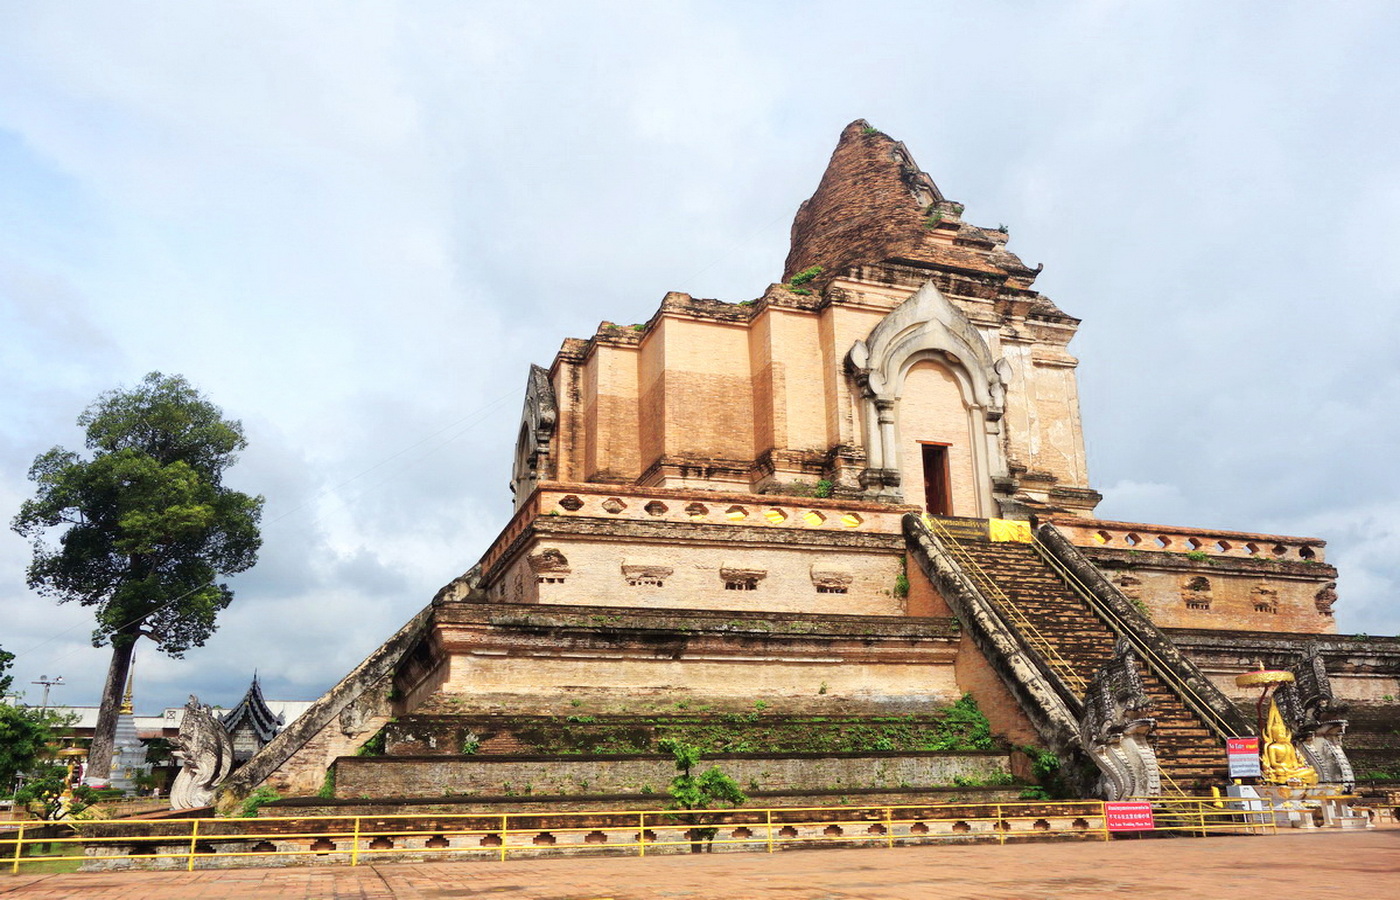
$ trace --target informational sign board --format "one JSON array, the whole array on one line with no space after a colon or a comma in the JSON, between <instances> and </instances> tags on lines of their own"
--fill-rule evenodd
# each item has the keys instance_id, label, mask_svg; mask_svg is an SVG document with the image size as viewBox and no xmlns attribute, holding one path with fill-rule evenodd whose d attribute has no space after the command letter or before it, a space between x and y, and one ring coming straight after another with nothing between
<instances>
[{"instance_id":1,"label":"informational sign board","mask_svg":"<svg viewBox=\"0 0 1400 900\"><path fill-rule=\"evenodd\" d=\"M1258 737L1227 738L1227 750L1230 778L1261 777L1261 769Z\"/></svg>"},{"instance_id":2,"label":"informational sign board","mask_svg":"<svg viewBox=\"0 0 1400 900\"><path fill-rule=\"evenodd\" d=\"M1150 802L1129 801L1125 802L1105 802L1105 811L1106 827L1110 832L1149 831L1156 827Z\"/></svg>"}]
</instances>

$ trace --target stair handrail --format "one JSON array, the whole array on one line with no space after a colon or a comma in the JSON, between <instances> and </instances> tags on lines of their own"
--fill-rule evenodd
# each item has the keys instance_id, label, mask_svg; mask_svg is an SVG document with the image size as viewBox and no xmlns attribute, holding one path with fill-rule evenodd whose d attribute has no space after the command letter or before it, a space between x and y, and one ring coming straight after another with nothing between
<instances>
[{"instance_id":1,"label":"stair handrail","mask_svg":"<svg viewBox=\"0 0 1400 900\"><path fill-rule=\"evenodd\" d=\"M919 513L910 513L902 517L911 552L926 558L928 576L949 589L945 594L970 636L989 657L994 653L1007 668L1001 673L1006 686L1021 702L1024 710L1048 745L1057 752L1074 752L1080 748L1079 725L1084 704L1027 641L1025 636L1009 624L940 538ZM1019 669L1026 669L1025 676L1012 674Z\"/></svg>"},{"instance_id":2,"label":"stair handrail","mask_svg":"<svg viewBox=\"0 0 1400 900\"><path fill-rule=\"evenodd\" d=\"M1081 701L1089 682L1071 666L1039 630L989 576L983 568L958 540L939 522L925 514L922 518L925 525L946 548L953 552L962 568L974 576L974 581L981 592L993 600L997 608L1012 618L1015 627L1040 655L1047 665L1071 691L1076 699Z\"/></svg>"},{"instance_id":3,"label":"stair handrail","mask_svg":"<svg viewBox=\"0 0 1400 900\"><path fill-rule=\"evenodd\" d=\"M1152 672L1180 697L1208 728L1222 738L1237 737L1247 732L1229 721L1200 696L1199 692L1176 672L1177 667L1196 667L1182 656L1170 663L1150 644L1142 638L1141 631L1159 631L1144 615L1141 623L1134 623L1100 599L1060 557L1058 553L1033 531L1032 544L1036 551L1117 635L1127 641ZM1039 529L1058 538L1063 547L1078 552L1051 523L1043 523ZM1100 589L1116 593L1116 588L1100 575ZM1203 682L1206 678L1197 671Z\"/></svg>"}]
</instances>

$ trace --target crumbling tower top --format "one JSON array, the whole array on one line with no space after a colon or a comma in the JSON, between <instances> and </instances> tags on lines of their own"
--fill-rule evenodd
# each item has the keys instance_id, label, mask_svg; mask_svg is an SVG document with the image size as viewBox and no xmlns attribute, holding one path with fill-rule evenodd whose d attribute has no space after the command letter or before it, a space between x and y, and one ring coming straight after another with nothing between
<instances>
[{"instance_id":1,"label":"crumbling tower top","mask_svg":"<svg viewBox=\"0 0 1400 900\"><path fill-rule=\"evenodd\" d=\"M815 265L823 266L823 280L857 266L893 262L936 270L991 277L1014 290L1028 290L1037 273L1005 249L1006 231L981 228L962 222L963 205L946 198L929 175L920 169L905 145L859 119L845 127L815 194L800 206L792 226L790 251L785 264L784 280Z\"/></svg>"}]
</instances>

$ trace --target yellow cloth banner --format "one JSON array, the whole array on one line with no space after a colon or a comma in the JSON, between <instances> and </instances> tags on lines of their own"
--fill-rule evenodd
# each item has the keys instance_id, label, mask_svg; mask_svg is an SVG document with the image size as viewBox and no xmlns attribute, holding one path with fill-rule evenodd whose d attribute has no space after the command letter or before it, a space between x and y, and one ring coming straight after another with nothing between
<instances>
[{"instance_id":1,"label":"yellow cloth banner","mask_svg":"<svg viewBox=\"0 0 1400 900\"><path fill-rule=\"evenodd\" d=\"M989 537L992 542L1013 542L1032 543L1032 534L1029 522L991 518L989 522Z\"/></svg>"}]
</instances>

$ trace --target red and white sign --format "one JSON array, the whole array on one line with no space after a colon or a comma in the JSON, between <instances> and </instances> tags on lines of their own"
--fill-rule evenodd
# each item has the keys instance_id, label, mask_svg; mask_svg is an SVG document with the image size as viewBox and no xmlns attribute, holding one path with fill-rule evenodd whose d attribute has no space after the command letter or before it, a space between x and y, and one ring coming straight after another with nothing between
<instances>
[{"instance_id":1,"label":"red and white sign","mask_svg":"<svg viewBox=\"0 0 1400 900\"><path fill-rule=\"evenodd\" d=\"M1229 774L1231 778L1259 777L1261 773L1259 750L1260 739L1256 737L1227 738L1227 756L1229 764Z\"/></svg>"},{"instance_id":2,"label":"red and white sign","mask_svg":"<svg viewBox=\"0 0 1400 900\"><path fill-rule=\"evenodd\" d=\"M1150 802L1108 802L1104 803L1106 826L1109 831L1146 831L1155 829L1155 823Z\"/></svg>"}]
</instances>

